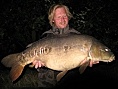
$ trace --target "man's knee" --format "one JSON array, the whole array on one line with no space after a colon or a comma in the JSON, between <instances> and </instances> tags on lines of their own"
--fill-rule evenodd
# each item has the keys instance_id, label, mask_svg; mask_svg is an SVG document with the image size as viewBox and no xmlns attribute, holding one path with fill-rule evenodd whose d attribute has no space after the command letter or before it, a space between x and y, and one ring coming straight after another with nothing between
<instances>
[{"instance_id":1,"label":"man's knee","mask_svg":"<svg viewBox=\"0 0 118 89\"><path fill-rule=\"evenodd\" d=\"M39 78L38 86L41 87L54 87L56 85L57 81L56 80L56 76L58 73L53 70L45 68L42 68L38 69L38 80Z\"/></svg>"}]
</instances>

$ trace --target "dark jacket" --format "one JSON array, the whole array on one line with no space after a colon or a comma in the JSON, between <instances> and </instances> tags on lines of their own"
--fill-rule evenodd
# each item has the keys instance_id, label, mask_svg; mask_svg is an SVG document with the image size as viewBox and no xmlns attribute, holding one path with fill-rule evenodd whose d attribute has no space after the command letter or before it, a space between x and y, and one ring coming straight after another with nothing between
<instances>
[{"instance_id":1,"label":"dark jacket","mask_svg":"<svg viewBox=\"0 0 118 89\"><path fill-rule=\"evenodd\" d=\"M47 36L56 35L62 35L70 33L79 34L81 33L79 32L78 31L74 29L69 27L69 24L67 27L63 29L59 29L54 26L51 27L53 28L47 31L42 34L43 35L47 34Z\"/></svg>"},{"instance_id":2,"label":"dark jacket","mask_svg":"<svg viewBox=\"0 0 118 89\"><path fill-rule=\"evenodd\" d=\"M56 77L59 72L60 71L55 71L47 68L45 67L40 67L42 68L38 68L37 71L39 72L38 75L39 80L38 85L40 87L47 87L47 88L55 86L55 85L57 81L56 82ZM54 26L52 27L53 28L48 31L44 32L42 36L44 36L44 38L46 34L47 35L46 38L48 36L58 35L62 35L60 36L71 33L76 34L80 34L80 32L79 32L74 29L69 27L69 24L67 27L63 29L59 29Z\"/></svg>"}]
</instances>

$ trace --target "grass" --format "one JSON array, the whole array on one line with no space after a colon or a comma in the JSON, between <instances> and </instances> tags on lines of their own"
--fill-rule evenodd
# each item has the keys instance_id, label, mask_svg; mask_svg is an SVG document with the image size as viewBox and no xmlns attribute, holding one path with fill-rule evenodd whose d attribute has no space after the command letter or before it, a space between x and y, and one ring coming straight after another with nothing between
<instances>
[{"instance_id":1,"label":"grass","mask_svg":"<svg viewBox=\"0 0 118 89\"><path fill-rule=\"evenodd\" d=\"M0 70L0 88L3 89L9 89L18 88L33 87L37 87L38 85L38 74L36 69L26 68L25 69L21 76L19 78L16 82L13 82L11 81L9 76L10 70L8 69L2 68L4 69Z\"/></svg>"}]
</instances>

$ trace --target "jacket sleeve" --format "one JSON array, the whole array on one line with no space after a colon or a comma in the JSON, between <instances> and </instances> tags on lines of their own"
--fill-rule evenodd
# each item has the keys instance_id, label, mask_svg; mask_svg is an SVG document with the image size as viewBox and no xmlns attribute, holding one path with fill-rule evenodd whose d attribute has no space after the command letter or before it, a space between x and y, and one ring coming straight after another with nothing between
<instances>
[{"instance_id":1,"label":"jacket sleeve","mask_svg":"<svg viewBox=\"0 0 118 89\"><path fill-rule=\"evenodd\" d=\"M80 32L72 28L68 31L71 33L82 34Z\"/></svg>"}]
</instances>

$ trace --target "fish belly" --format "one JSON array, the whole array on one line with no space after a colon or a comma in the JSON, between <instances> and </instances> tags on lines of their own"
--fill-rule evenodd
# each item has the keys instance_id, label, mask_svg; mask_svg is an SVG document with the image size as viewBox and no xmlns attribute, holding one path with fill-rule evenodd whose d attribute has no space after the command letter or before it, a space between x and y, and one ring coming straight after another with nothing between
<instances>
[{"instance_id":1,"label":"fish belly","mask_svg":"<svg viewBox=\"0 0 118 89\"><path fill-rule=\"evenodd\" d=\"M46 60L46 63L45 63L48 68L59 71L69 70L74 68L78 67L83 60L87 57L87 54L79 53L74 53L76 52L72 53L70 52L68 53L64 53L60 55L54 55L50 57L47 58L49 58L47 62Z\"/></svg>"}]
</instances>

